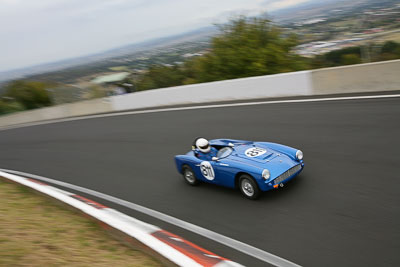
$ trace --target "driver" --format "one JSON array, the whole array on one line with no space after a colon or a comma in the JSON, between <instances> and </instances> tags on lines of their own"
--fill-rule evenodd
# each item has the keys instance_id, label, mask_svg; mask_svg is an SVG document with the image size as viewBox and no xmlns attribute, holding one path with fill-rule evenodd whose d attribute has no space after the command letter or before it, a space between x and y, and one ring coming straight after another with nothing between
<instances>
[{"instance_id":1,"label":"driver","mask_svg":"<svg viewBox=\"0 0 400 267\"><path fill-rule=\"evenodd\" d=\"M213 156L214 158L217 154L218 150L215 148L210 146L209 142L207 139L203 138L198 138L195 143L195 148L196 146L195 152L196 156L200 159L210 161L211 161Z\"/></svg>"}]
</instances>

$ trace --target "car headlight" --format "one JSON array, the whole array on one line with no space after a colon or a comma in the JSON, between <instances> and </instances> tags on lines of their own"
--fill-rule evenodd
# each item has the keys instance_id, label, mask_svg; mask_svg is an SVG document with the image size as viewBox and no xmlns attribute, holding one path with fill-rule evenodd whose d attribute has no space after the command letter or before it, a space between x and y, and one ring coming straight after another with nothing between
<instances>
[{"instance_id":1,"label":"car headlight","mask_svg":"<svg viewBox=\"0 0 400 267\"><path fill-rule=\"evenodd\" d=\"M262 177L266 180L268 180L270 177L270 173L268 169L264 169L262 173Z\"/></svg>"},{"instance_id":2,"label":"car headlight","mask_svg":"<svg viewBox=\"0 0 400 267\"><path fill-rule=\"evenodd\" d=\"M302 160L303 158L303 152L301 150L297 150L296 154L296 158L299 160Z\"/></svg>"}]
</instances>

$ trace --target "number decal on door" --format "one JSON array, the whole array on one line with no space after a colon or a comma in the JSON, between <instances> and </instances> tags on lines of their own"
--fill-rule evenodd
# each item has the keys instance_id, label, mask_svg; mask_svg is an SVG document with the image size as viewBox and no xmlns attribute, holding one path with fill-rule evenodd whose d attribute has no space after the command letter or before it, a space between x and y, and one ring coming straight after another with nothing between
<instances>
[{"instance_id":1,"label":"number decal on door","mask_svg":"<svg viewBox=\"0 0 400 267\"><path fill-rule=\"evenodd\" d=\"M202 161L200 165L200 169L203 176L208 180L214 180L215 176L215 174L212 165L207 161Z\"/></svg>"}]
</instances>

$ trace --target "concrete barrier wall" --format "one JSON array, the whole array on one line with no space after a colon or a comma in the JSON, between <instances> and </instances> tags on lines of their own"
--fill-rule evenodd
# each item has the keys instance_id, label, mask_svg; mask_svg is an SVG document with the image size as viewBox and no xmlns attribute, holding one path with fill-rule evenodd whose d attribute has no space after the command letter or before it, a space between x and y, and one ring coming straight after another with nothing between
<instances>
[{"instance_id":1,"label":"concrete barrier wall","mask_svg":"<svg viewBox=\"0 0 400 267\"><path fill-rule=\"evenodd\" d=\"M304 71L222 81L167 88L147 91L101 99L92 100L29 111L21 112L0 117L0 127L25 123L79 116L117 111L173 105L184 104L205 103L219 101L244 100L273 97L311 95L385 91L400 90L400 60L347 66L308 71Z\"/></svg>"},{"instance_id":2,"label":"concrete barrier wall","mask_svg":"<svg viewBox=\"0 0 400 267\"><path fill-rule=\"evenodd\" d=\"M205 103L209 102L250 99L285 96L308 95L312 93L310 71L302 71L300 72L288 73L230 80L206 83L174 87L145 91L127 95L116 96L111 98L113 109L119 111L133 109L180 104Z\"/></svg>"},{"instance_id":3,"label":"concrete barrier wall","mask_svg":"<svg viewBox=\"0 0 400 267\"><path fill-rule=\"evenodd\" d=\"M312 71L311 77L313 90L312 91L312 95L325 94L354 93L355 92L366 92L387 91L400 90L400 60L373 63L347 66L322 69Z\"/></svg>"},{"instance_id":4,"label":"concrete barrier wall","mask_svg":"<svg viewBox=\"0 0 400 267\"><path fill-rule=\"evenodd\" d=\"M91 100L68 104L61 105L57 106L38 109L30 111L25 111L3 116L0 117L0 127L8 126L25 123L65 118L76 116L80 116L100 113L104 113L113 111L111 104L109 99L94 99L96 100Z\"/></svg>"},{"instance_id":5,"label":"concrete barrier wall","mask_svg":"<svg viewBox=\"0 0 400 267\"><path fill-rule=\"evenodd\" d=\"M80 116L94 114L110 112L114 111L113 110L110 99L108 98L105 98L101 99L97 99L68 104L63 106L64 113L68 116L66 117Z\"/></svg>"}]
</instances>

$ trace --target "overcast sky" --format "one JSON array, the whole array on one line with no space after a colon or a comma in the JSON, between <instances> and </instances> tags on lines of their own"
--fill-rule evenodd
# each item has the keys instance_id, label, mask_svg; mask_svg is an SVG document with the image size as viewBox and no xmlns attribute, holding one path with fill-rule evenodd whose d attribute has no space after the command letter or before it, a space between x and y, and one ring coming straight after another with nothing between
<instances>
[{"instance_id":1,"label":"overcast sky","mask_svg":"<svg viewBox=\"0 0 400 267\"><path fill-rule=\"evenodd\" d=\"M95 53L121 46L155 38L162 37L189 31L201 27L223 22L233 15L242 14L252 15L267 11L268 12L310 1L312 0L0 0L0 72L73 57L77 57Z\"/></svg>"}]
</instances>

